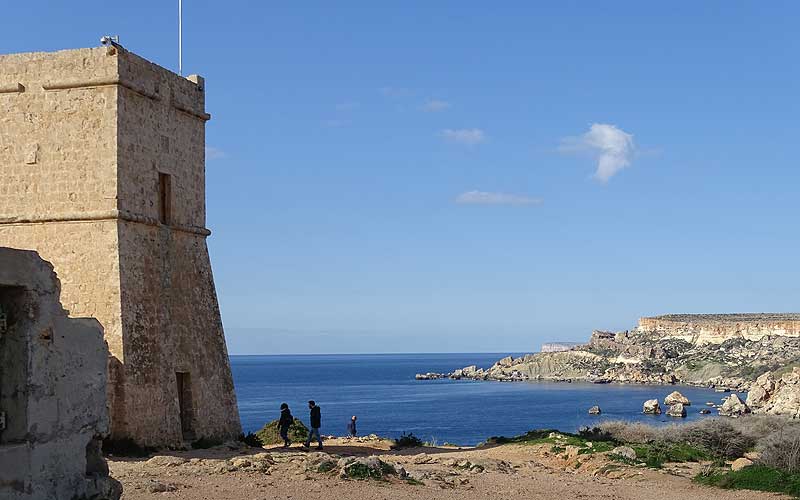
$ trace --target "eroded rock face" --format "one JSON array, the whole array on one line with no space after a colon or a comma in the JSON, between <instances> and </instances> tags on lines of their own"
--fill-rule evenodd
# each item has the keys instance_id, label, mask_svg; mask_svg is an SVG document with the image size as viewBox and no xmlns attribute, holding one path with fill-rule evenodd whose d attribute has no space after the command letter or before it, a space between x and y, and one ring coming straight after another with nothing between
<instances>
[{"instance_id":1,"label":"eroded rock face","mask_svg":"<svg viewBox=\"0 0 800 500\"><path fill-rule=\"evenodd\" d=\"M768 372L760 376L752 386L748 395L746 404L755 413L779 415L783 415L795 418L800 418L800 368L796 367L790 372L778 377L772 372Z\"/></svg>"},{"instance_id":2,"label":"eroded rock face","mask_svg":"<svg viewBox=\"0 0 800 500\"><path fill-rule=\"evenodd\" d=\"M725 399L719 410L719 416L738 417L751 412L750 408L735 394L732 394Z\"/></svg>"},{"instance_id":3,"label":"eroded rock face","mask_svg":"<svg viewBox=\"0 0 800 500\"><path fill-rule=\"evenodd\" d=\"M679 403L674 403L670 405L667 411L667 416L682 418L688 416L684 405L678 402Z\"/></svg>"},{"instance_id":4,"label":"eroded rock face","mask_svg":"<svg viewBox=\"0 0 800 500\"><path fill-rule=\"evenodd\" d=\"M678 391L674 391L664 398L664 405L673 405L679 403L684 406L688 406L691 404L688 398L683 395Z\"/></svg>"},{"instance_id":5,"label":"eroded rock face","mask_svg":"<svg viewBox=\"0 0 800 500\"><path fill-rule=\"evenodd\" d=\"M120 484L108 477L108 468L101 452L101 441L107 434L109 425L106 394L106 372L108 352L99 323L92 319L69 319L59 301L59 284L50 265L33 252L0 248L0 307L7 316L7 325L0 333L0 408L6 413L6 427L0 434L0 497L4 500L71 500L76 498L117 500L121 494Z\"/></svg>"}]
</instances>

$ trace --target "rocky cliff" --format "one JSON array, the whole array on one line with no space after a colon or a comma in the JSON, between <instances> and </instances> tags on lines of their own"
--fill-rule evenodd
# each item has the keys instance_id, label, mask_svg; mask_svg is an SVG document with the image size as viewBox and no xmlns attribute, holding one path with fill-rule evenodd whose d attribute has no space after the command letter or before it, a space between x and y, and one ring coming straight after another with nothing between
<instances>
[{"instance_id":1,"label":"rocky cliff","mask_svg":"<svg viewBox=\"0 0 800 500\"><path fill-rule=\"evenodd\" d=\"M584 380L597 383L620 382L633 383L682 384L740 389L746 389L762 374L788 366L800 365L800 314L742 314L736 315L674 315L640 319L638 327L630 331L616 332L594 331L588 343L565 351L530 354L518 358L506 357L487 369L469 367L446 374L421 374L416 377L421 380L441 377L505 381L547 380L556 381Z\"/></svg>"}]
</instances>

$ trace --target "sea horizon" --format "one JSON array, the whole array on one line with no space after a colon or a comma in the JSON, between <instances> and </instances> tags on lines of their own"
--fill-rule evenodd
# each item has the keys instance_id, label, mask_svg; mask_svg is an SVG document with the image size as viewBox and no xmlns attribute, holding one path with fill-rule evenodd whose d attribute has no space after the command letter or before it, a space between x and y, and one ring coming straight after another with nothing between
<instances>
[{"instance_id":1,"label":"sea horizon","mask_svg":"<svg viewBox=\"0 0 800 500\"><path fill-rule=\"evenodd\" d=\"M427 441L448 442L463 445L475 445L493 436L514 436L535 429L555 429L565 432L576 432L581 426L592 426L607 420L641 421L657 425L693 421L709 417L698 414L707 401L718 401L720 396L710 389L678 385L610 384L594 384L586 382L510 382L455 380L416 381L414 374L424 372L447 372L472 364L485 368L511 353L411 353L263 355L231 355L231 364L244 432L254 432L277 417L280 404L286 402L295 416L308 423L306 401L313 399L323 408L322 434L344 436L346 423L353 414L359 416L359 434L373 434L394 438L408 431ZM673 390L679 390L693 402L685 419L641 414L644 400L656 398L661 401ZM600 416L590 416L587 409L597 404L604 410Z\"/></svg>"}]
</instances>

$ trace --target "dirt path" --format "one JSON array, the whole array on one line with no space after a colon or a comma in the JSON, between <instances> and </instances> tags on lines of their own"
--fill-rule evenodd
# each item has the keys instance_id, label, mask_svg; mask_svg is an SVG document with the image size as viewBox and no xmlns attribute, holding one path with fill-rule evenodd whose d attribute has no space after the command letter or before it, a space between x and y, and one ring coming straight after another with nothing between
<instances>
[{"instance_id":1,"label":"dirt path","mask_svg":"<svg viewBox=\"0 0 800 500\"><path fill-rule=\"evenodd\" d=\"M778 495L745 491L732 491L708 488L693 484L690 479L699 469L699 465L677 465L658 471L610 463L603 454L571 456L551 454L544 446L511 445L468 449L446 448L428 448L391 452L384 441L355 442L335 440L328 441L324 453L304 452L296 447L289 450L222 447L211 450L176 452L147 459L109 460L112 475L122 482L125 489L123 500L165 499L206 500L301 500L324 499L404 500L409 499L454 500L489 499L495 500L645 499L651 500L696 499L732 500L788 498ZM339 478L337 471L317 473L318 464L348 456L366 456L373 455L408 472L411 481L392 476L386 481L358 481Z\"/></svg>"}]
</instances>

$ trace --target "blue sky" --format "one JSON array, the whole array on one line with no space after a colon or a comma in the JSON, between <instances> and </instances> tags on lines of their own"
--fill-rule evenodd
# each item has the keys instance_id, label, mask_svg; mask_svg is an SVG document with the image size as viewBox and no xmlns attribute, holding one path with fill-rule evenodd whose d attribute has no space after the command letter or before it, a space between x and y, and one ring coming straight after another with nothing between
<instances>
[{"instance_id":1,"label":"blue sky","mask_svg":"<svg viewBox=\"0 0 800 500\"><path fill-rule=\"evenodd\" d=\"M800 300L798 254L798 118L800 4L793 2L671 2L659 6L633 2L395 2L185 2L184 70L207 77L208 147L209 244L231 353L419 352L530 351L546 340L584 340L592 330L632 328L639 316L673 312L797 311ZM50 2L34 9L24 2L8 2L0 19L1 53L94 46L103 33L119 34L124 46L168 68L177 68L176 2L145 0L134 2Z\"/></svg>"}]
</instances>

